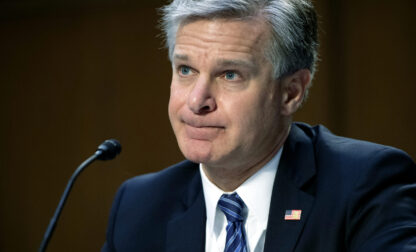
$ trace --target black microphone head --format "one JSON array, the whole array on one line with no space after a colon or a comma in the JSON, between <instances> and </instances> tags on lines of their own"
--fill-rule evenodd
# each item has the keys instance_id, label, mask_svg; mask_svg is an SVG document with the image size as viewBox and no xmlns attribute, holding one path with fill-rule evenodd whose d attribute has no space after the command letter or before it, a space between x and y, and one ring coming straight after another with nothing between
<instances>
[{"instance_id":1,"label":"black microphone head","mask_svg":"<svg viewBox=\"0 0 416 252\"><path fill-rule=\"evenodd\" d=\"M102 160L110 160L114 158L115 156L121 152L121 147L120 142L115 139L108 139L110 140L106 140L100 145L99 146L95 154L97 155L97 159Z\"/></svg>"}]
</instances>

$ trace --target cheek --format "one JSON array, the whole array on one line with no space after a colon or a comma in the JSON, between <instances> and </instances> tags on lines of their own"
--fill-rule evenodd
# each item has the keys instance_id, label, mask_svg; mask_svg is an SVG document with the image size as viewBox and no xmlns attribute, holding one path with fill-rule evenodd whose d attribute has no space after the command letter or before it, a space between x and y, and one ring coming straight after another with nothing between
<instances>
[{"instance_id":1,"label":"cheek","mask_svg":"<svg viewBox=\"0 0 416 252\"><path fill-rule=\"evenodd\" d=\"M228 114L233 119L231 120L239 125L234 125L238 130L239 134L246 138L256 138L264 134L265 131L269 130L270 125L277 123L278 113L279 113L278 98L276 94L272 94L264 91L255 95L238 98L235 103L228 107Z\"/></svg>"},{"instance_id":2,"label":"cheek","mask_svg":"<svg viewBox=\"0 0 416 252\"><path fill-rule=\"evenodd\" d=\"M176 86L173 82L171 85L170 92L170 97L168 106L168 110L169 116L171 120L176 116L179 110L185 103L186 99L186 95L183 89L180 89L177 84Z\"/></svg>"},{"instance_id":3,"label":"cheek","mask_svg":"<svg viewBox=\"0 0 416 252\"><path fill-rule=\"evenodd\" d=\"M250 95L245 96L240 96L233 98L235 99L228 98L224 105L225 110L227 115L229 119L228 121L232 123L232 126L235 130L232 132L240 138L248 138L253 135L255 135L256 126L261 118L259 111L260 107L259 100L254 97Z\"/></svg>"}]
</instances>

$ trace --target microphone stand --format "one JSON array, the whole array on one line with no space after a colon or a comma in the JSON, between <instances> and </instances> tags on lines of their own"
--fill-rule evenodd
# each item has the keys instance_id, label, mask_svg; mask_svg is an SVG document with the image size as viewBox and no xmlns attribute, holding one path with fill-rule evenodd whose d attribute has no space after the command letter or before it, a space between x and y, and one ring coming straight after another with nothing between
<instances>
[{"instance_id":1,"label":"microphone stand","mask_svg":"<svg viewBox=\"0 0 416 252\"><path fill-rule=\"evenodd\" d=\"M44 252L46 249L56 226L59 217L70 192L75 181L81 172L89 165L96 160L101 153L98 150L97 152L84 161L75 171L68 182L63 194L52 218L51 219L43 238L41 245L39 249L39 252Z\"/></svg>"}]
</instances>

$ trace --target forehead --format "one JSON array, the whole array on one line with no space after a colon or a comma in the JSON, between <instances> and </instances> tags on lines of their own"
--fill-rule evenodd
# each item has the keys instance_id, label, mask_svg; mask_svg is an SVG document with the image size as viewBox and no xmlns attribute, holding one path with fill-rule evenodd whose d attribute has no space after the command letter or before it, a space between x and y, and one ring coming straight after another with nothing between
<instances>
[{"instance_id":1,"label":"forehead","mask_svg":"<svg viewBox=\"0 0 416 252\"><path fill-rule=\"evenodd\" d=\"M246 20L226 19L202 19L183 24L178 30L175 43L174 56L177 55L190 57L193 54L200 54L197 56L217 56L219 53L223 57L227 58L227 56L257 58L262 56L269 36L269 29L265 22L259 19L253 19ZM200 55L202 53L205 55Z\"/></svg>"}]
</instances>

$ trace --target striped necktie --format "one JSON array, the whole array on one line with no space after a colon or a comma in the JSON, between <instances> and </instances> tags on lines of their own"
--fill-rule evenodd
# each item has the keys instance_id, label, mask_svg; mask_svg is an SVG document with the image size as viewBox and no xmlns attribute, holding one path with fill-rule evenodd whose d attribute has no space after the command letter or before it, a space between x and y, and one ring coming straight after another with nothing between
<instances>
[{"instance_id":1,"label":"striped necktie","mask_svg":"<svg viewBox=\"0 0 416 252\"><path fill-rule=\"evenodd\" d=\"M244 227L244 219L242 216L242 212L245 206L244 202L242 200L236 192L232 194L223 194L219 200L218 203L219 208L223 211L227 219L228 224L226 228L227 234L226 239L226 243L225 247L224 252L247 252L247 248L246 243Z\"/></svg>"}]
</instances>

